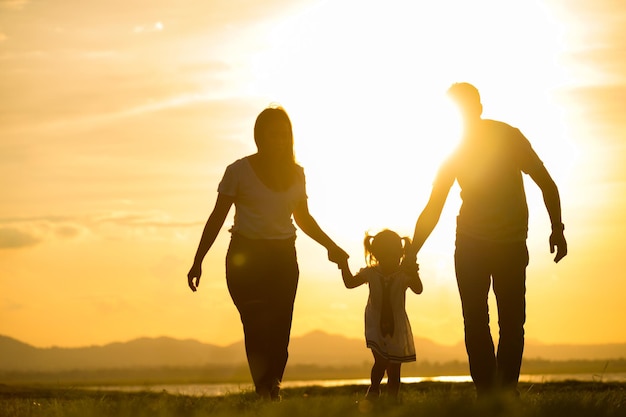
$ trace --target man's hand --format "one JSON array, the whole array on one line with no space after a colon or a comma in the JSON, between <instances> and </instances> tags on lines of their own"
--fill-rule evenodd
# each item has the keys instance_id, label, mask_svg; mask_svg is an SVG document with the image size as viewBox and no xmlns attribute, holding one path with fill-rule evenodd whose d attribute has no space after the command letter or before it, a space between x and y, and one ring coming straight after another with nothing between
<instances>
[{"instance_id":1,"label":"man's hand","mask_svg":"<svg viewBox=\"0 0 626 417\"><path fill-rule=\"evenodd\" d=\"M553 262L557 263L563 258L567 255L567 244L566 240L564 236L563 230L554 230L550 236L549 240L550 248L550 253L554 253L556 247L556 255Z\"/></svg>"}]
</instances>

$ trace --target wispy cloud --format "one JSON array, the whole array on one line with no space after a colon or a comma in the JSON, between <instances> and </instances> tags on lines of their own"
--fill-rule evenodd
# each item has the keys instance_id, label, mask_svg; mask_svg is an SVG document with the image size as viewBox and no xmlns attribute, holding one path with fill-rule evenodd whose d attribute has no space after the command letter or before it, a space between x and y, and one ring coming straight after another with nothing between
<instances>
[{"instance_id":1,"label":"wispy cloud","mask_svg":"<svg viewBox=\"0 0 626 417\"><path fill-rule=\"evenodd\" d=\"M164 25L161 21L159 21L149 24L144 24L136 26L133 28L133 32L137 34L156 32L160 32L164 30L165 26Z\"/></svg>"},{"instance_id":2,"label":"wispy cloud","mask_svg":"<svg viewBox=\"0 0 626 417\"><path fill-rule=\"evenodd\" d=\"M622 2L601 2L571 1L567 0L553 3L558 14L564 18L569 23L563 37L564 41L568 43L567 66L575 65L580 84L616 83L626 83L626 62L623 51L626 46L626 38L623 34L623 29L626 24L626 9Z\"/></svg>"},{"instance_id":3,"label":"wispy cloud","mask_svg":"<svg viewBox=\"0 0 626 417\"><path fill-rule=\"evenodd\" d=\"M97 224L114 224L126 227L159 227L163 228L180 227L191 227L196 226L199 222L183 222L172 219L171 216L165 213L157 211L141 212L117 211L93 217L93 222Z\"/></svg>"},{"instance_id":4,"label":"wispy cloud","mask_svg":"<svg viewBox=\"0 0 626 417\"><path fill-rule=\"evenodd\" d=\"M2 311L6 313L12 312L16 312L23 309L25 305L16 300L7 298L2 298L4 299L0 299L0 311Z\"/></svg>"},{"instance_id":5,"label":"wispy cloud","mask_svg":"<svg viewBox=\"0 0 626 417\"><path fill-rule=\"evenodd\" d=\"M7 9L16 10L20 10L24 8L29 2L30 4L30 0L0 0L0 8Z\"/></svg>"},{"instance_id":6,"label":"wispy cloud","mask_svg":"<svg viewBox=\"0 0 626 417\"><path fill-rule=\"evenodd\" d=\"M610 130L613 135L596 138L598 139L608 139L612 142L624 145L623 133L626 128L626 120L624 120L624 114L626 114L626 102L624 98L626 95L626 83L619 84L585 87L571 90L571 97L577 102L586 110L584 115L587 119L589 125L595 126L599 129L605 131Z\"/></svg>"},{"instance_id":7,"label":"wispy cloud","mask_svg":"<svg viewBox=\"0 0 626 417\"><path fill-rule=\"evenodd\" d=\"M60 217L56 216L25 218L8 218L0 219L0 249L21 249L33 247L39 244L55 242L59 240L82 239L103 239L112 240L123 239L146 240L180 239L185 238L191 228L195 229L202 223L198 221L192 222L173 219L166 213L155 211L140 212L124 211L113 211L108 213L88 215L80 217Z\"/></svg>"},{"instance_id":8,"label":"wispy cloud","mask_svg":"<svg viewBox=\"0 0 626 417\"><path fill-rule=\"evenodd\" d=\"M32 247L50 239L70 239L80 236L85 229L84 226L68 218L52 216L53 217L27 218L8 218L0 219L0 249L15 249Z\"/></svg>"},{"instance_id":9,"label":"wispy cloud","mask_svg":"<svg viewBox=\"0 0 626 417\"><path fill-rule=\"evenodd\" d=\"M30 247L39 243L40 239L36 236L28 231L13 227L0 227L0 249L12 249Z\"/></svg>"}]
</instances>

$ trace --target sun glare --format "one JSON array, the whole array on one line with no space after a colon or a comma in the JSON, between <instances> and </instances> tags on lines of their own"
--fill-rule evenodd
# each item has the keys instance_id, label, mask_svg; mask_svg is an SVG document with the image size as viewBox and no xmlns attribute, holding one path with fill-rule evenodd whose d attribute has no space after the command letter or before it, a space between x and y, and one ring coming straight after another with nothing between
<instances>
[{"instance_id":1,"label":"sun glare","mask_svg":"<svg viewBox=\"0 0 626 417\"><path fill-rule=\"evenodd\" d=\"M453 68L453 62L440 57L438 66L431 65L437 50L430 44L413 45L413 39L421 38L426 28L417 26L399 11L391 10L382 14L380 8L368 3L341 1L321 4L277 26L273 32L266 53L255 56L255 74L263 74L252 84L255 94L270 97L284 106L290 114L294 125L297 157L306 169L311 204L324 200L315 210L319 220L325 224L337 223L338 213L342 221L332 226L340 232L360 238L365 230L392 226L408 233L412 230L420 206L424 204L437 168L453 147L458 134L458 123L444 94L451 80L442 68ZM344 23L351 20L349 31ZM378 27L369 26L377 21Z\"/></svg>"},{"instance_id":2,"label":"sun glare","mask_svg":"<svg viewBox=\"0 0 626 417\"><path fill-rule=\"evenodd\" d=\"M475 11L472 6L460 1L455 3L456 13L451 14L447 6L432 2L407 9L407 2L397 1L385 3L340 0L319 3L277 23L267 41L267 50L256 55L252 64L257 75L249 87L252 93L282 103L293 120L297 157L307 172L307 184L312 206L320 223L333 225L333 231L360 239L365 230L389 227L410 235L420 210L427 201L436 171L458 141L460 130L458 115L444 94L453 81L474 81L487 99L486 108L495 118L527 125L529 133L558 130L547 101L550 89L559 75L555 62L556 49L545 12L536 5L517 4L507 8L496 2L492 4L504 18L496 23ZM511 26L529 26L533 27L532 37L525 31L509 30Z\"/></svg>"}]
</instances>

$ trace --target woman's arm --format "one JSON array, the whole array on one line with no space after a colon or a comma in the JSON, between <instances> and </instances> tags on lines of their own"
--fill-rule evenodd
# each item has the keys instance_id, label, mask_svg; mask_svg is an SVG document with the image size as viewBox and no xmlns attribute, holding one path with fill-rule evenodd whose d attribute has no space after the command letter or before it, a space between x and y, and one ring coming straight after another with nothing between
<instances>
[{"instance_id":1,"label":"woman's arm","mask_svg":"<svg viewBox=\"0 0 626 417\"><path fill-rule=\"evenodd\" d=\"M326 248L328 252L328 259L332 262L336 263L339 265L346 261L349 255L334 242L321 228L309 212L307 200L303 200L295 209L293 215L295 222L302 231L314 240Z\"/></svg>"},{"instance_id":2,"label":"woman's arm","mask_svg":"<svg viewBox=\"0 0 626 417\"><path fill-rule=\"evenodd\" d=\"M199 284L202 271L202 261L213 244L234 202L234 197L229 196L219 193L213 210L208 219L204 228L194 260L194 262L188 274L188 284L192 291L196 291Z\"/></svg>"}]
</instances>

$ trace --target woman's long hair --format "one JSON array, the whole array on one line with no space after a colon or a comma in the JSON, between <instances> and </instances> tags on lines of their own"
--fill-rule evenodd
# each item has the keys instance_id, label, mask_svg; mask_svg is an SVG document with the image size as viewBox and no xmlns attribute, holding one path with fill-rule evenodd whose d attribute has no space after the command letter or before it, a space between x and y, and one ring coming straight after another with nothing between
<instances>
[{"instance_id":1,"label":"woman's long hair","mask_svg":"<svg viewBox=\"0 0 626 417\"><path fill-rule=\"evenodd\" d=\"M254 127L254 138L258 149L262 148L264 144L262 142L265 137L265 132L278 123L286 123L289 127L289 149L284 158L278 159L272 162L271 166L267 166L272 188L282 189L286 189L294 182L297 171L296 169L297 165L295 158L293 134L291 121L286 111L281 106L273 106L265 109L258 115Z\"/></svg>"}]
</instances>

